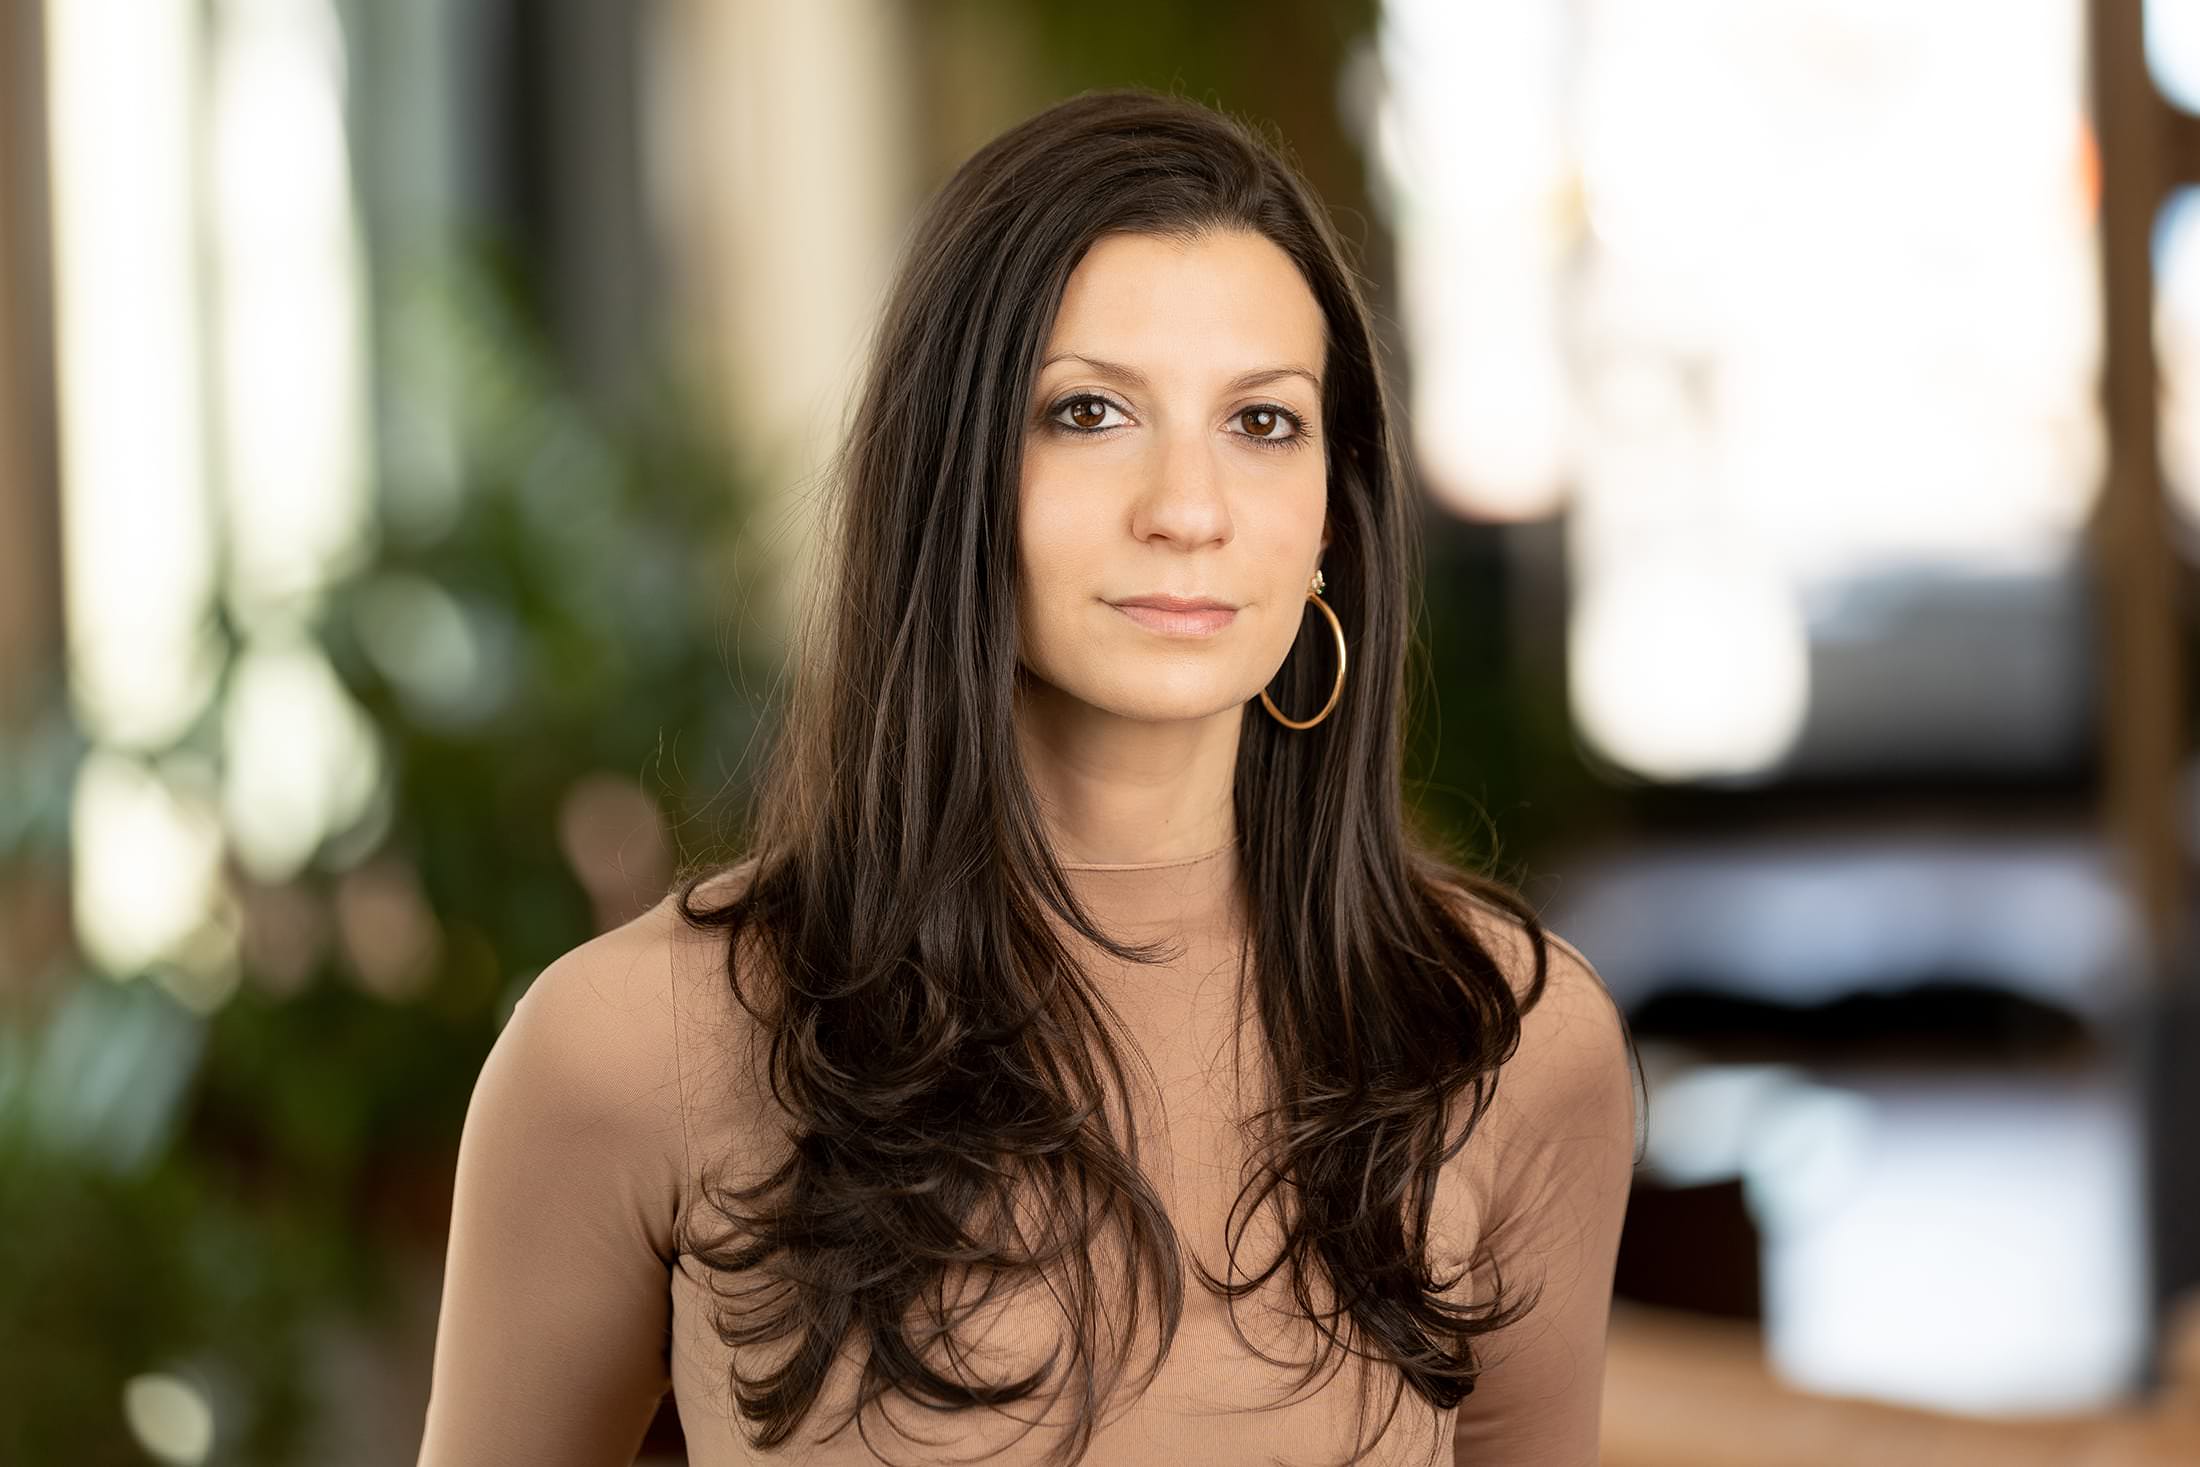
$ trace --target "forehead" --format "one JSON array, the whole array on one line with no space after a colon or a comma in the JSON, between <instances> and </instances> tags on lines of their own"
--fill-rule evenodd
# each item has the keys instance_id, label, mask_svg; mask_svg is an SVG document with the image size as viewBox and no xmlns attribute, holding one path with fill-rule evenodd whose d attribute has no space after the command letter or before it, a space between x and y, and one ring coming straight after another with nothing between
<instances>
[{"instance_id":1,"label":"forehead","mask_svg":"<svg viewBox=\"0 0 2200 1467\"><path fill-rule=\"evenodd\" d=\"M1326 334L1320 306L1292 259L1267 236L1227 230L1187 243L1134 234L1110 234L1096 241L1070 274L1048 343L1048 351L1075 351L1113 360L1233 374L1249 366L1296 360L1321 371Z\"/></svg>"}]
</instances>

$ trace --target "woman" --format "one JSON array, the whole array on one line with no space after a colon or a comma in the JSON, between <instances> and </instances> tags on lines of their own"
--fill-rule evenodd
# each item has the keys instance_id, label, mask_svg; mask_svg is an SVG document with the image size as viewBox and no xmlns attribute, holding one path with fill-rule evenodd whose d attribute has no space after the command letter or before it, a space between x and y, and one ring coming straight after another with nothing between
<instances>
[{"instance_id":1,"label":"woman","mask_svg":"<svg viewBox=\"0 0 2200 1467\"><path fill-rule=\"evenodd\" d=\"M697 1467L756 1462L1408 1463L1593 1464L1613 1262L1636 1150L1635 1069L1624 1023L1591 966L1505 886L1453 868L1404 819L1400 739L1412 577L1411 510L1367 312L1333 228L1299 176L1259 134L1188 100L1113 90L1070 99L994 139L930 201L908 243L840 463L824 585L742 861L688 874L652 911L567 953L534 980L484 1065L465 1126L422 1463L625 1464L669 1384Z\"/></svg>"}]
</instances>

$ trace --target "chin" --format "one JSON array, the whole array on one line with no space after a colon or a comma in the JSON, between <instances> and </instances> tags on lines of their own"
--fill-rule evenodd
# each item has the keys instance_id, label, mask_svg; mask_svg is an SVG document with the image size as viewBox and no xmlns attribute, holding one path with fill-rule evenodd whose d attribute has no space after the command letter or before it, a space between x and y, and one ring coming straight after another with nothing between
<instances>
[{"instance_id":1,"label":"chin","mask_svg":"<svg viewBox=\"0 0 2200 1467\"><path fill-rule=\"evenodd\" d=\"M1026 672L1056 700L1070 706L1080 705L1116 717L1146 721L1177 721L1210 717L1258 694L1241 691L1236 680L1217 676L1212 669L1172 667L1160 659L1095 657L1072 669L1035 668L1026 663Z\"/></svg>"},{"instance_id":2,"label":"chin","mask_svg":"<svg viewBox=\"0 0 2200 1467\"><path fill-rule=\"evenodd\" d=\"M1251 694L1242 694L1234 687L1219 687L1211 677L1175 683L1159 679L1142 684L1133 682L1072 693L1086 703L1120 717L1155 722L1187 721L1208 718L1241 706Z\"/></svg>"},{"instance_id":3,"label":"chin","mask_svg":"<svg viewBox=\"0 0 2200 1467\"><path fill-rule=\"evenodd\" d=\"M1212 703L1193 705L1144 705L1123 710L1122 716L1145 722L1162 723L1193 722L1211 718L1237 705L1225 702L1218 706Z\"/></svg>"}]
</instances>

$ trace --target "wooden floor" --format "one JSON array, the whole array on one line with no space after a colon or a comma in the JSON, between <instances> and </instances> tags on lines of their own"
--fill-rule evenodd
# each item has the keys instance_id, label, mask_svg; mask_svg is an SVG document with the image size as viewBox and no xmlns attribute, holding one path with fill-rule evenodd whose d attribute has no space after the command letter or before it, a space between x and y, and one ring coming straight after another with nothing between
<instances>
[{"instance_id":1,"label":"wooden floor","mask_svg":"<svg viewBox=\"0 0 2200 1467\"><path fill-rule=\"evenodd\" d=\"M1958 1463L2000 1467L2189 1467L2200 1462L2200 1296L2190 1301L2173 1329L2168 1386L2156 1400L2135 1401L2124 1410L2081 1416L1983 1420L1800 1392L1785 1387L1767 1370L1755 1325L1651 1309L1621 1301L1615 1304L1609 1344L1602 1438L1604 1467L1793 1467L1951 1467Z\"/></svg>"}]
</instances>

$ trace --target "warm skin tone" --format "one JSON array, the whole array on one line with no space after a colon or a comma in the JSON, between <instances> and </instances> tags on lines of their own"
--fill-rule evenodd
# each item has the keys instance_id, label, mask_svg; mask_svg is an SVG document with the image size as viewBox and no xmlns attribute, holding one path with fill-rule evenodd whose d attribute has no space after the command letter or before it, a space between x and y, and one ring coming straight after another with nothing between
<instances>
[{"instance_id":1,"label":"warm skin tone","mask_svg":"<svg viewBox=\"0 0 2200 1467\"><path fill-rule=\"evenodd\" d=\"M1243 718L1268 716L1255 701L1289 654L1303 621L1309 581L1328 542L1326 442L1320 407L1327 332L1319 305L1288 256L1264 236L1230 230L1186 246L1133 234L1100 239L1072 272L1034 384L1019 491L1018 601L1029 693L1016 708L1020 749L1062 861L1150 862L1204 853L1233 840L1232 785ZM1203 635L1171 634L1115 604L1151 593L1212 599L1237 608L1225 626Z\"/></svg>"}]
</instances>

